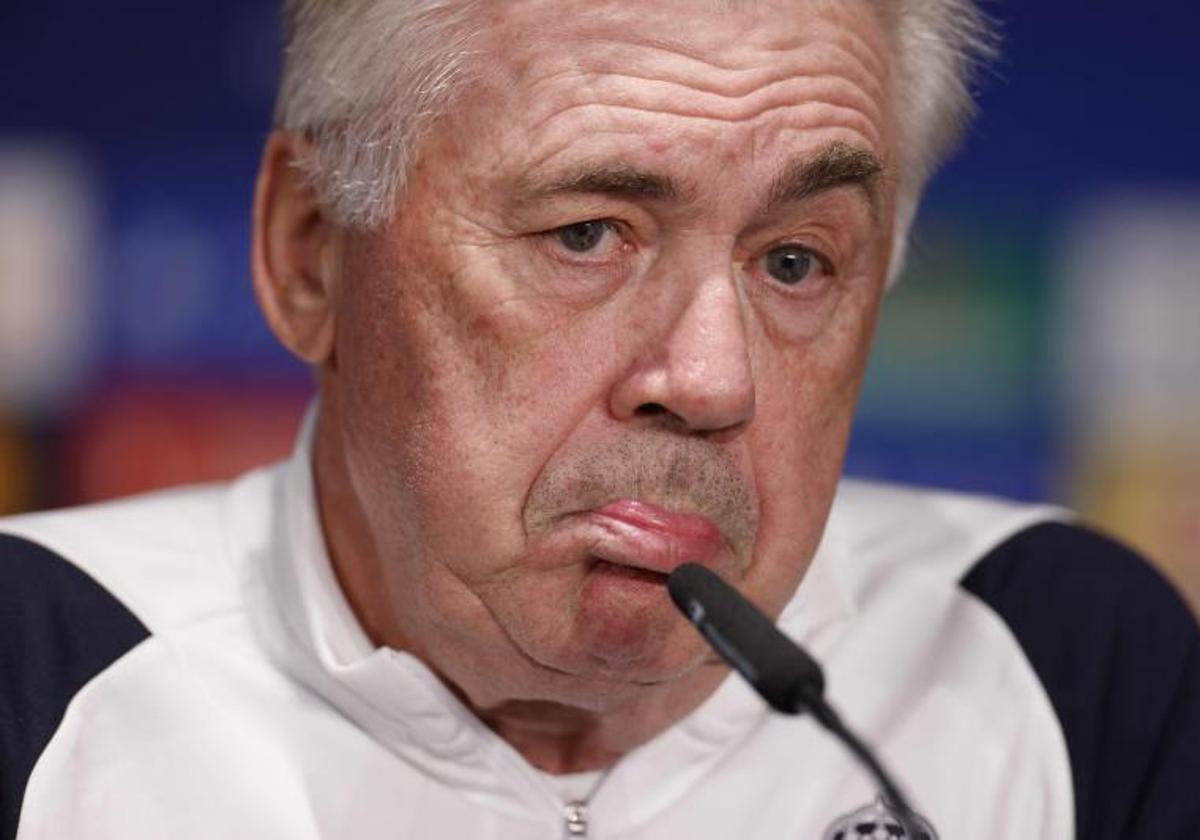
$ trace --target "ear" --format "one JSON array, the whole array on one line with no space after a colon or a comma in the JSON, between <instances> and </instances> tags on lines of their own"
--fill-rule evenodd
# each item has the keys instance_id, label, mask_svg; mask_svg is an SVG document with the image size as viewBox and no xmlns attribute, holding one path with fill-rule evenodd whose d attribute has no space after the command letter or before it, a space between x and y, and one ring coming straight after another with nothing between
<instances>
[{"instance_id":1,"label":"ear","mask_svg":"<svg viewBox=\"0 0 1200 840\"><path fill-rule=\"evenodd\" d=\"M332 362L334 348L338 226L323 212L315 193L296 164L311 152L310 142L300 135L276 131L267 140L256 184L253 214L252 268L256 299L271 329L284 346L302 360L317 365Z\"/></svg>"}]
</instances>

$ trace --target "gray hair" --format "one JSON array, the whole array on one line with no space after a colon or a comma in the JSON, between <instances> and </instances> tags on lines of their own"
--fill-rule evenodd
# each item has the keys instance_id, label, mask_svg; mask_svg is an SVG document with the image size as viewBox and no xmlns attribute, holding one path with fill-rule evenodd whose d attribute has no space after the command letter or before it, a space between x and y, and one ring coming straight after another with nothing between
<instances>
[{"instance_id":1,"label":"gray hair","mask_svg":"<svg viewBox=\"0 0 1200 840\"><path fill-rule=\"evenodd\" d=\"M323 205L343 224L366 229L387 220L404 185L418 136L449 103L466 70L467 11L474 0L284 0L284 66L275 118L277 128L306 134L312 142L312 155L298 163Z\"/></svg>"},{"instance_id":2,"label":"gray hair","mask_svg":"<svg viewBox=\"0 0 1200 840\"><path fill-rule=\"evenodd\" d=\"M284 0L285 62L276 115L277 127L306 134L312 141L312 156L298 163L323 203L342 224L363 228L375 227L389 218L404 187L411 156L421 132L447 107L466 79L469 67L470 11L479 0ZM903 261L904 244L923 187L938 165L956 145L973 110L969 86L974 68L993 51L987 22L971 0L874 0L892 30L898 113L902 150L893 275Z\"/></svg>"}]
</instances>

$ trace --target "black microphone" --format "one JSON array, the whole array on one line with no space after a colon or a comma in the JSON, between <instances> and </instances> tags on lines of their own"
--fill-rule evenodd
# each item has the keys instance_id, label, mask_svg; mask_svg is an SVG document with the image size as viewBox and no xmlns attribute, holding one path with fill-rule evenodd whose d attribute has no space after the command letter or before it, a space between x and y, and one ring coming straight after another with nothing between
<instances>
[{"instance_id":1,"label":"black microphone","mask_svg":"<svg viewBox=\"0 0 1200 840\"><path fill-rule=\"evenodd\" d=\"M667 587L672 600L722 658L745 678L773 709L786 714L811 713L818 722L845 745L876 779L888 803L894 810L907 838L917 840L929 836L918 828L906 799L871 751L840 719L824 698L824 676L818 663L800 647L781 632L767 616L708 568L689 562L679 567L668 576Z\"/></svg>"}]
</instances>

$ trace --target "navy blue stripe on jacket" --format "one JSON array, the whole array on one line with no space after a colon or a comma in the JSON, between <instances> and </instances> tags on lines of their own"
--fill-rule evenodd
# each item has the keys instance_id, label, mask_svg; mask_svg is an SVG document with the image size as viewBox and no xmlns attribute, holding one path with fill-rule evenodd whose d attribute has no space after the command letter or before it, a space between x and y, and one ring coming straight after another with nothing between
<instances>
[{"instance_id":1,"label":"navy blue stripe on jacket","mask_svg":"<svg viewBox=\"0 0 1200 840\"><path fill-rule=\"evenodd\" d=\"M15 838L23 796L34 765L56 731L72 698L91 680L150 634L140 621L88 575L47 548L17 537L0 534L0 838Z\"/></svg>"},{"instance_id":2,"label":"navy blue stripe on jacket","mask_svg":"<svg viewBox=\"0 0 1200 840\"><path fill-rule=\"evenodd\" d=\"M1035 525L1011 538L974 565L961 584L1007 623L1043 684L1063 729L1073 772L1078 837L1088 840L1151 840L1200 838L1200 631L1191 612L1159 574L1128 549L1092 531L1058 523Z\"/></svg>"}]
</instances>

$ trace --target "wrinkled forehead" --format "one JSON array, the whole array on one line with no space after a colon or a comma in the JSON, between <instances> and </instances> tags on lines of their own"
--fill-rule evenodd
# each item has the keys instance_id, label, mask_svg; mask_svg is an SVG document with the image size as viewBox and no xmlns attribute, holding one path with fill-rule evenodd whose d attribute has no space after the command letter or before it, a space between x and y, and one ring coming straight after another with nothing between
<instances>
[{"instance_id":1,"label":"wrinkled forehead","mask_svg":"<svg viewBox=\"0 0 1200 840\"><path fill-rule=\"evenodd\" d=\"M618 148L670 155L711 170L760 163L764 169L777 168L789 158L833 144L865 150L889 167L895 157L888 36L874 3L858 0L608 0L580 3L557 0L498 1L489 5L486 32L480 42L483 84L501 101L502 121L513 130L505 140L512 148L516 133L526 166L552 166L562 157L603 156Z\"/></svg>"},{"instance_id":2,"label":"wrinkled forehead","mask_svg":"<svg viewBox=\"0 0 1200 840\"><path fill-rule=\"evenodd\" d=\"M709 77L714 91L728 87L734 95L760 72L779 75L822 69L881 86L889 83L890 24L876 0L588 0L492 0L485 8L481 46L485 73L501 73L510 83L575 68L582 72L604 68L636 74L640 68L673 65L686 77Z\"/></svg>"}]
</instances>

